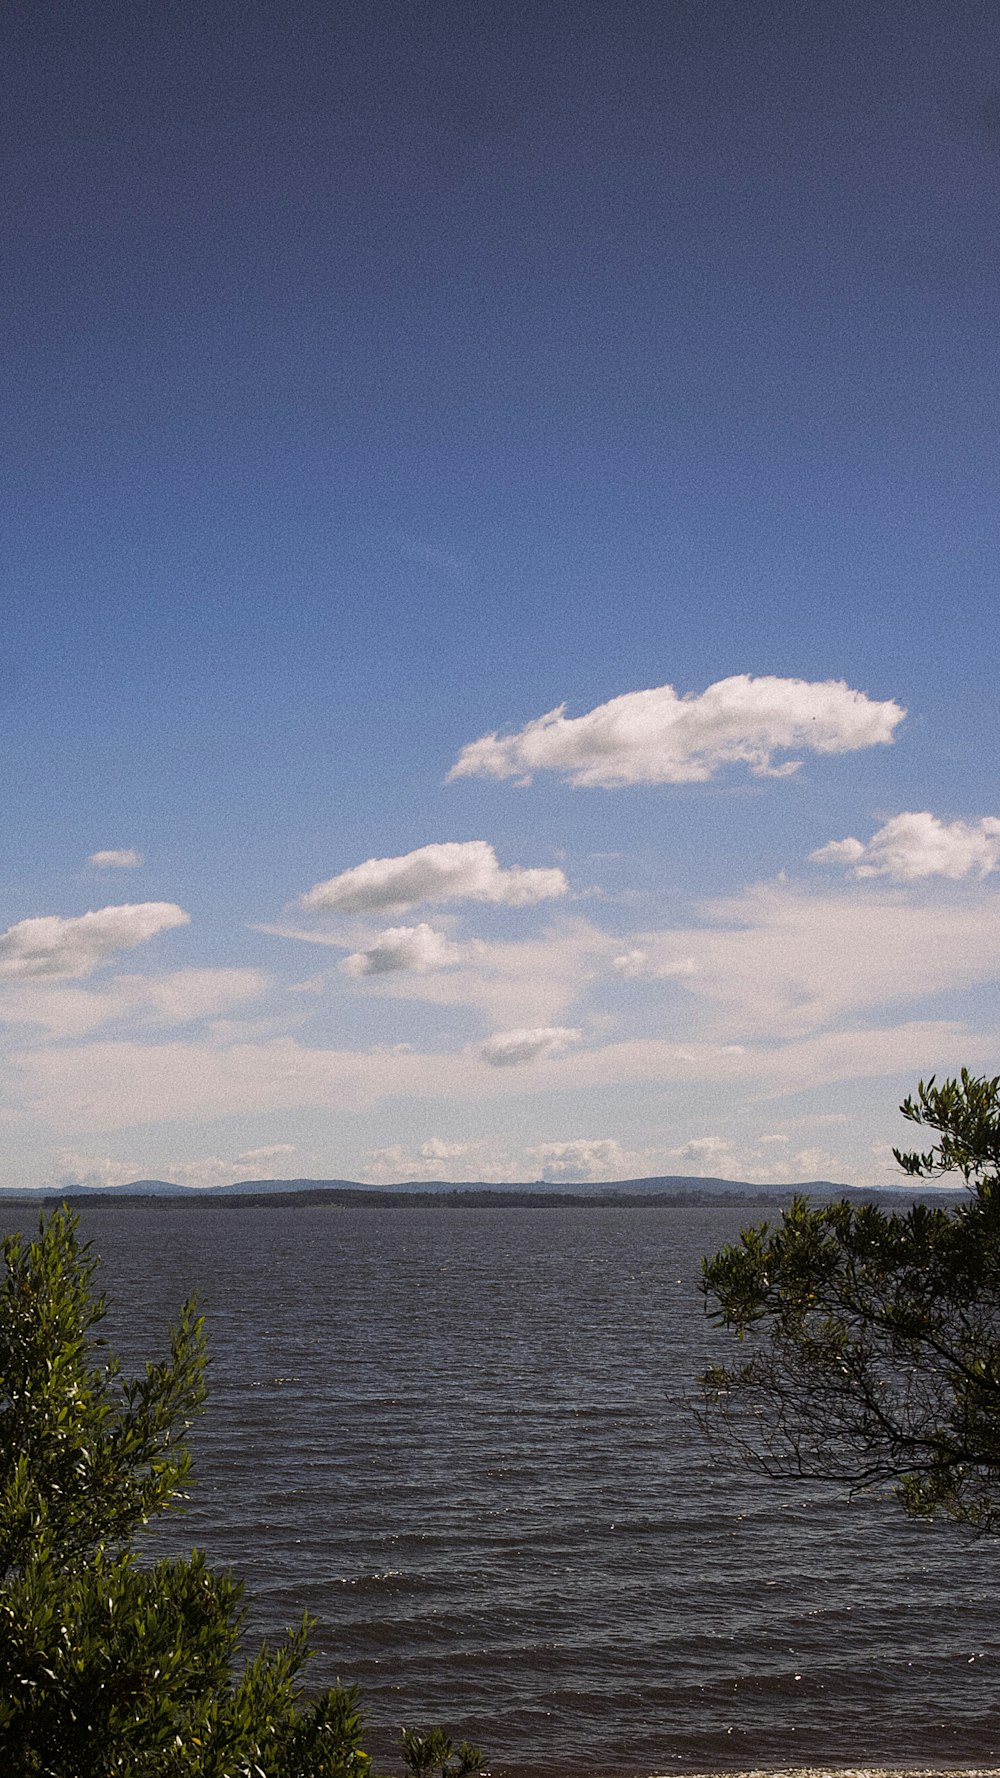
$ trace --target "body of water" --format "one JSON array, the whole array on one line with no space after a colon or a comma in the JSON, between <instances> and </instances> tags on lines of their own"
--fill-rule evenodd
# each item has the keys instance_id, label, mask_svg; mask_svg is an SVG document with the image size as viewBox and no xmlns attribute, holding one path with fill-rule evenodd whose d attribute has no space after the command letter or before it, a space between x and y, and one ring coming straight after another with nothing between
<instances>
[{"instance_id":1,"label":"body of water","mask_svg":"<svg viewBox=\"0 0 1000 1778\"><path fill-rule=\"evenodd\" d=\"M848 1501L824 1487L780 1486L732 1467L704 1443L690 1412L699 1370L729 1342L706 1325L697 1286L699 1257L733 1238L746 1215L731 1209L572 1208L428 1209L272 1208L85 1209L82 1228L103 1258L101 1281L114 1300L109 1331L132 1364L163 1349L163 1329L192 1290L207 1313L211 1357L209 1405L193 1436L199 1478L190 1513L156 1541L164 1549L194 1542L247 1579L253 1636L273 1637L307 1610L316 1618L314 1680L360 1683L377 1754L393 1751L400 1726L440 1722L484 1745L495 1773L620 1774L766 1764L991 1762L998 1748L997 1543L973 1541L946 1526L907 1523L895 1506Z\"/></svg>"}]
</instances>

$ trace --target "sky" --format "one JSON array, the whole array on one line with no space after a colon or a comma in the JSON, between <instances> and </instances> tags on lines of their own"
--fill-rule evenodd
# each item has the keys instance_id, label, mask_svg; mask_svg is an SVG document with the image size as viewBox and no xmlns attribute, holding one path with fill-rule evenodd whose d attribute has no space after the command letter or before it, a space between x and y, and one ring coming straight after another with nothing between
<instances>
[{"instance_id":1,"label":"sky","mask_svg":"<svg viewBox=\"0 0 1000 1778\"><path fill-rule=\"evenodd\" d=\"M797 0L442 0L290 1L10 0L0 20L4 293L0 683L6 842L0 854L0 1187L112 1184L153 1176L195 1187L255 1178L598 1180L670 1174L890 1184L893 1144L913 1145L896 1107L921 1077L999 1068L1000 802L998 747L1000 13L984 0L800 5Z\"/></svg>"}]
</instances>

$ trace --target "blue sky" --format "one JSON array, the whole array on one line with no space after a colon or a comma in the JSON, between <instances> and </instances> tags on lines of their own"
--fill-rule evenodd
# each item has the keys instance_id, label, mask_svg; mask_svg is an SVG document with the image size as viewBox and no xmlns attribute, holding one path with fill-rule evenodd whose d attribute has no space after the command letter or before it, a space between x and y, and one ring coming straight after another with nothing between
<instances>
[{"instance_id":1,"label":"blue sky","mask_svg":"<svg viewBox=\"0 0 1000 1778\"><path fill-rule=\"evenodd\" d=\"M54 4L5 10L4 626L0 654L7 841L0 863L3 1185L165 1176L196 1185L239 1177L559 1179L697 1171L753 1178L890 1179L899 1099L923 1073L994 1068L997 1055L997 200L1000 187L1000 19L989 5L456 5Z\"/></svg>"}]
</instances>

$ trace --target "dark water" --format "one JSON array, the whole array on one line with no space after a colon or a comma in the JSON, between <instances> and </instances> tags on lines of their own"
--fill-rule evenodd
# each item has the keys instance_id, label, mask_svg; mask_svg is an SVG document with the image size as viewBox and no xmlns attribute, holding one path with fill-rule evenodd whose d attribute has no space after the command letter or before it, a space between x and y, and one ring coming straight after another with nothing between
<instances>
[{"instance_id":1,"label":"dark water","mask_svg":"<svg viewBox=\"0 0 1000 1778\"><path fill-rule=\"evenodd\" d=\"M83 1225L105 1260L101 1279L115 1299L113 1332L132 1360L153 1353L182 1296L196 1289L207 1313L212 1355L210 1404L194 1440L201 1483L181 1534L248 1579L254 1632L272 1636L307 1610L317 1618L315 1678L361 1684L377 1754L391 1751L399 1725L441 1721L485 1746L494 1771L619 1774L774 1763L990 1762L999 1746L996 1542L971 1542L946 1527L907 1524L893 1507L846 1502L826 1489L782 1488L728 1467L704 1445L689 1412L695 1377L722 1338L706 1327L695 1286L699 1257L735 1235L742 1217L731 1209L346 1210L280 1209L90 1210Z\"/></svg>"}]
</instances>

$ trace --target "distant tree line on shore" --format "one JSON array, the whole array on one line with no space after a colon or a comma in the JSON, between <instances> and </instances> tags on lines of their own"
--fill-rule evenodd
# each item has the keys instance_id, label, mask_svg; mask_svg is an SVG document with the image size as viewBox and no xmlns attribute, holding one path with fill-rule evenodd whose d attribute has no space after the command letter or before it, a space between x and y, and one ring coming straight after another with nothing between
<instances>
[{"instance_id":1,"label":"distant tree line on shore","mask_svg":"<svg viewBox=\"0 0 1000 1778\"><path fill-rule=\"evenodd\" d=\"M660 1209L781 1207L782 1198L804 1193L801 1186L756 1190L698 1189L642 1191L608 1189L564 1190L444 1187L432 1189L307 1188L303 1190L244 1192L179 1189L176 1193L136 1194L114 1190L89 1190L72 1195L71 1201L75 1209L87 1207L174 1210L181 1206L220 1209L304 1207L406 1209L471 1209L516 1208L546 1210L565 1208L651 1208ZM54 1210L67 1201L66 1193L18 1194L11 1192L0 1199L4 1205ZM905 1188L850 1189L852 1203L910 1202L914 1194ZM823 1192L806 1190L804 1196L826 1201Z\"/></svg>"}]
</instances>

